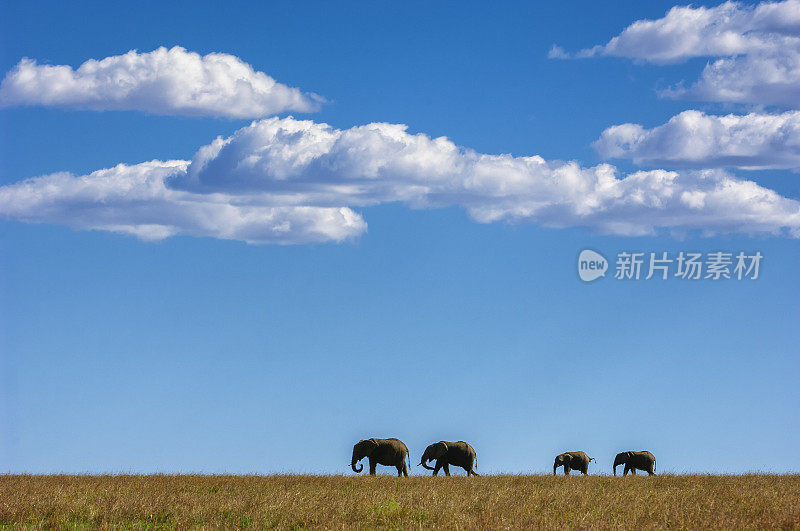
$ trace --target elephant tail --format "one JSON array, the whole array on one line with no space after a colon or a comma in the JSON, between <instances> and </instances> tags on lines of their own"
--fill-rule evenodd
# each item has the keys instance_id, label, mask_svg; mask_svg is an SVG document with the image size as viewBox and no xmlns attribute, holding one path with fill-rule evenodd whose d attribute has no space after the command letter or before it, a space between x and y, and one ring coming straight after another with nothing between
<instances>
[{"instance_id":1,"label":"elephant tail","mask_svg":"<svg viewBox=\"0 0 800 531\"><path fill-rule=\"evenodd\" d=\"M412 467L410 455L410 452L406 446L407 453L408 465L409 470Z\"/></svg>"}]
</instances>

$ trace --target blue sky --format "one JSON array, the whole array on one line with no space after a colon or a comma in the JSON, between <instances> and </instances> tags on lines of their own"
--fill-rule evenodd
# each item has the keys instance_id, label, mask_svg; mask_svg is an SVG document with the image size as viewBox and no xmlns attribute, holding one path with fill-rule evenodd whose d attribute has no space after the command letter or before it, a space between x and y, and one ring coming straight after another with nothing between
<instances>
[{"instance_id":1,"label":"blue sky","mask_svg":"<svg viewBox=\"0 0 800 531\"><path fill-rule=\"evenodd\" d=\"M734 101L720 101L718 85L692 86L715 61L741 57L737 79L776 58L771 43L782 38L780 50L796 51L797 27L776 25L769 12L742 5L723 15L745 37L737 50L714 48L714 38L698 30L699 56L682 50L663 60L686 36L645 49L635 33L622 31L637 20L663 18L673 2L467 4L320 3L129 5L33 2L2 6L0 70L12 73L22 58L76 68L87 60L179 46L192 53L226 53L286 86L325 98L315 113L276 108L278 99L245 100L243 116L223 116L232 104L186 110L150 91L118 110L107 96L46 104L54 89L5 88L0 125L0 472L67 472L347 473L352 444L362 437L403 438L416 461L427 443L465 439L477 449L479 472L546 472L559 452L582 449L599 460L594 473L608 473L617 450L652 450L663 472L800 471L798 419L798 205L800 194L791 80L781 87L738 86ZM97 170L155 160L192 160L199 148L276 114L276 127L336 138L342 148L325 160L325 180L348 187L352 176L388 159L377 186L359 194L333 195L311 170L296 176L307 187L290 190L321 215L279 210L287 245L276 245L262 218L233 225L204 202L211 193L258 209L289 201L262 170L239 170L266 133L241 134L202 170L187 169L168 184L171 201L194 200L208 209L177 216L178 204L87 195L68 196L75 180ZM612 259L619 252L761 252L765 258L756 281L579 281L575 261L585 247ZM602 163L614 164L619 180L636 171L677 170L678 194L706 194L700 213L658 195L666 208L623 208L592 195L604 208L586 214L580 178L593 182ZM358 127L375 122L404 125L424 146L399 159ZM479 155L542 156L546 170L519 170L522 188ZM431 194L414 195L440 165L466 177ZM571 56L620 35L624 38L584 58L547 57L555 44ZM592 144L619 123L642 126L608 132L609 161ZM328 226L330 209L350 209L357 220ZM425 140L442 136L470 151L457 154ZM675 99L659 93L682 82L695 94ZM91 182L128 182L125 168ZM531 192L563 174L567 180L553 191ZM19 181L69 171L23 190ZM726 163L710 155L715 146L732 146ZM413 165L427 156L438 162L418 173ZM529 213L536 201L550 202L550 209ZM331 124L330 131L287 118ZM417 140L384 129L408 146ZM112 231L125 223L135 235ZM575 170L550 161L576 161Z\"/></svg>"}]
</instances>

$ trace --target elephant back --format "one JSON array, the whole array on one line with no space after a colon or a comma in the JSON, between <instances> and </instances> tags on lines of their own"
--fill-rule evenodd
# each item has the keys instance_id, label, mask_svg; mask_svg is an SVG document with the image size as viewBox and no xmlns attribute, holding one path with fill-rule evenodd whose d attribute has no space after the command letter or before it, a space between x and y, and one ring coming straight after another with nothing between
<instances>
[{"instance_id":1,"label":"elephant back","mask_svg":"<svg viewBox=\"0 0 800 531\"><path fill-rule=\"evenodd\" d=\"M466 453L474 455L475 451L473 447L467 442L463 441L457 441L455 444L463 448Z\"/></svg>"}]
</instances>

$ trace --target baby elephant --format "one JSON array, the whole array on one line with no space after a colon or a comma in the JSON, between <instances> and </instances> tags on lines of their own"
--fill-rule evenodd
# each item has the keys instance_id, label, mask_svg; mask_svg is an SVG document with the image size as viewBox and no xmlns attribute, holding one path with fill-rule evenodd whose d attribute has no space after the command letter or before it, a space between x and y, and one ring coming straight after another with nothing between
<instances>
[{"instance_id":1,"label":"baby elephant","mask_svg":"<svg viewBox=\"0 0 800 531\"><path fill-rule=\"evenodd\" d=\"M564 475L568 476L571 470L575 470L580 471L583 475L587 475L588 471L588 466L591 461L595 461L595 459L587 456L587 454L581 451L575 452L568 452L560 454L555 458L553 469L553 475L556 475L556 471L559 466L563 466Z\"/></svg>"},{"instance_id":2,"label":"baby elephant","mask_svg":"<svg viewBox=\"0 0 800 531\"><path fill-rule=\"evenodd\" d=\"M654 475L656 464L656 460L652 453L648 451L629 451L616 454L614 462L614 474L616 477L616 467L622 463L624 466L623 477L630 471L635 475L637 469L645 471L650 475Z\"/></svg>"},{"instance_id":3,"label":"baby elephant","mask_svg":"<svg viewBox=\"0 0 800 531\"><path fill-rule=\"evenodd\" d=\"M365 457L368 458L371 475L376 475L376 465L394 466L397 470L397 476L408 476L408 468L406 465L406 458L409 458L408 464L410 467L410 457L409 452L405 444L396 438L382 439L371 438L367 440L362 440L354 445L352 456L351 465L354 472L359 473L363 470L363 464L357 469L356 464Z\"/></svg>"},{"instance_id":4,"label":"baby elephant","mask_svg":"<svg viewBox=\"0 0 800 531\"><path fill-rule=\"evenodd\" d=\"M438 475L439 470L443 468L446 476L450 476L449 465L457 466L462 468L467 471L467 476L480 476L472 469L476 462L476 453L469 443L462 441L454 442L440 441L428 446L422 455L420 465L429 470L432 470L434 476ZM432 460L436 460L435 468L432 468L425 463Z\"/></svg>"}]
</instances>

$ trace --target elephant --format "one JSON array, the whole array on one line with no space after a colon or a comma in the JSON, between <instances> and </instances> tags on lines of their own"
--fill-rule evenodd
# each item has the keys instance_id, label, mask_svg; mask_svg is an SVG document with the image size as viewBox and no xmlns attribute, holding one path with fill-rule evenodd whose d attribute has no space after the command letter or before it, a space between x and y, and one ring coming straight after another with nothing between
<instances>
[{"instance_id":1,"label":"elephant","mask_svg":"<svg viewBox=\"0 0 800 531\"><path fill-rule=\"evenodd\" d=\"M356 464L365 457L369 459L370 475L375 475L377 464L396 467L398 477L403 476L408 476L408 468L411 464L409 451L406 445L401 441L395 438L383 439L372 438L367 440L362 440L354 445L352 454L351 467L354 472L359 473L363 470L363 465L356 469ZM408 466L405 459L408 458Z\"/></svg>"},{"instance_id":2,"label":"elephant","mask_svg":"<svg viewBox=\"0 0 800 531\"><path fill-rule=\"evenodd\" d=\"M624 464L623 477L630 471L635 475L637 469L645 471L650 475L655 475L656 460L652 453L648 451L627 451L616 454L613 466L614 470L614 474L616 477L616 467L621 464Z\"/></svg>"},{"instance_id":3,"label":"elephant","mask_svg":"<svg viewBox=\"0 0 800 531\"><path fill-rule=\"evenodd\" d=\"M467 472L467 476L480 476L472 469L476 464L476 453L470 444L463 441L454 442L442 441L428 445L421 458L420 465L429 470L433 470L433 476L437 476L440 469L443 468L446 476L450 476L449 465L457 466L462 468ZM435 468L430 467L426 463L432 460L436 460Z\"/></svg>"},{"instance_id":4,"label":"elephant","mask_svg":"<svg viewBox=\"0 0 800 531\"><path fill-rule=\"evenodd\" d=\"M580 472L584 475L587 475L589 463L596 460L590 457L582 451L581 451L563 453L556 456L553 467L553 475L556 475L556 471L559 466L563 466L564 475L568 476L571 470L576 470Z\"/></svg>"}]
</instances>

